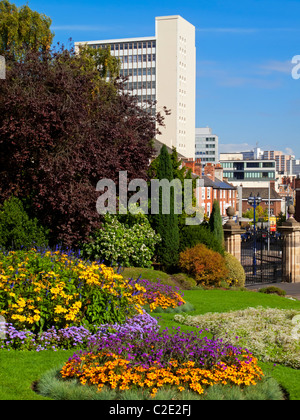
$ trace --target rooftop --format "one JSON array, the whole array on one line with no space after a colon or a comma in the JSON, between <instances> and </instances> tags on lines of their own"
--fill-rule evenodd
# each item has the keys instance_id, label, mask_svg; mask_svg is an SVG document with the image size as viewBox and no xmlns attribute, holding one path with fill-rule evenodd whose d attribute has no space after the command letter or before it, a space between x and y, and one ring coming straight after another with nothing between
<instances>
[{"instance_id":1,"label":"rooftop","mask_svg":"<svg viewBox=\"0 0 300 420\"><path fill-rule=\"evenodd\" d=\"M252 188L246 187L248 188L243 187L242 190L242 199L245 200L249 197L252 192L252 196L256 196L259 194L262 199L264 200L268 200L269 198L269 188L267 187L265 188L261 187L255 188L257 187ZM281 196L272 188L270 188L270 199L273 200L281 200Z\"/></svg>"}]
</instances>

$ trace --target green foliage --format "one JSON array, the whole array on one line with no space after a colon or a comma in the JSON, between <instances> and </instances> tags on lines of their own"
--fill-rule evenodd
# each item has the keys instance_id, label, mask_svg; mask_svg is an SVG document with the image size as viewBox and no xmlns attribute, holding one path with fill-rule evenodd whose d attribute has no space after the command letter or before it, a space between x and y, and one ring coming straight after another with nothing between
<instances>
[{"instance_id":1,"label":"green foliage","mask_svg":"<svg viewBox=\"0 0 300 420\"><path fill-rule=\"evenodd\" d=\"M129 224L121 223L115 215L106 214L102 229L97 230L91 238L91 241L83 245L83 255L91 260L97 260L104 261L106 265L116 266L120 265L126 267L147 267L151 266L156 244L160 242L160 236L152 229L146 216L141 214L136 219L140 223L134 223L132 218L128 217Z\"/></svg>"},{"instance_id":2,"label":"green foliage","mask_svg":"<svg viewBox=\"0 0 300 420\"><path fill-rule=\"evenodd\" d=\"M87 65L90 63L91 67L96 67L98 70L101 78L108 78L112 80L119 76L120 68L120 62L118 58L111 55L110 46L104 49L96 49L86 46L81 46L79 52L80 50L80 55L86 59Z\"/></svg>"},{"instance_id":3,"label":"green foliage","mask_svg":"<svg viewBox=\"0 0 300 420\"><path fill-rule=\"evenodd\" d=\"M286 295L286 291L278 287L274 286L270 286L262 288L261 289L260 287L259 292L269 294L276 294L280 296L284 296Z\"/></svg>"},{"instance_id":4,"label":"green foliage","mask_svg":"<svg viewBox=\"0 0 300 420\"><path fill-rule=\"evenodd\" d=\"M286 222L286 216L282 211L278 214L277 219L277 226L282 226L283 223Z\"/></svg>"},{"instance_id":5,"label":"green foliage","mask_svg":"<svg viewBox=\"0 0 300 420\"><path fill-rule=\"evenodd\" d=\"M20 58L25 50L28 49L40 50L44 51L50 48L54 35L50 30L50 27L52 22L50 18L44 15L32 10L26 5L18 8L15 4L11 4L8 0L2 0L0 3L0 54L3 55L8 54L16 59Z\"/></svg>"},{"instance_id":6,"label":"green foliage","mask_svg":"<svg viewBox=\"0 0 300 420\"><path fill-rule=\"evenodd\" d=\"M229 272L228 274L228 278L226 279L227 283L231 285L240 287L244 287L246 278L245 272L243 267L236 257L229 253L228 254L225 250L225 256L224 254L226 266Z\"/></svg>"},{"instance_id":7,"label":"green foliage","mask_svg":"<svg viewBox=\"0 0 300 420\"><path fill-rule=\"evenodd\" d=\"M131 317L136 314L140 307L140 288L136 285L131 285L120 275L116 274L112 268L94 263L84 262L73 255L69 255L58 251L53 252L48 250L41 252L32 249L28 251L16 251L0 254L0 314L18 330L28 329L33 332L44 331L54 326L60 328L73 325L78 326L83 325L93 330L94 326L106 323L124 323L127 317Z\"/></svg>"},{"instance_id":8,"label":"green foliage","mask_svg":"<svg viewBox=\"0 0 300 420\"><path fill-rule=\"evenodd\" d=\"M224 249L222 243L206 225L197 225L193 226L185 225L180 228L180 243L179 248L180 252L181 252L188 248L192 248L199 243L205 244L208 248L220 253L222 255L224 255Z\"/></svg>"},{"instance_id":9,"label":"green foliage","mask_svg":"<svg viewBox=\"0 0 300 420\"><path fill-rule=\"evenodd\" d=\"M172 152L169 156L171 161L173 172L173 178L177 179L181 182L182 188L182 200L181 207L182 213L177 215L178 221L179 226L185 226L185 223L187 215L185 211L184 204L184 181L191 179L193 187L192 190L192 205L195 206L196 204L195 190L196 186L196 178L192 178L192 170L182 165L182 163L178 155L177 151L175 147L173 147ZM159 156L152 161L148 171L149 179L157 178L159 161Z\"/></svg>"},{"instance_id":10,"label":"green foliage","mask_svg":"<svg viewBox=\"0 0 300 420\"><path fill-rule=\"evenodd\" d=\"M226 266L224 257L217 252L211 250L201 243L180 253L179 264L181 269L185 272L194 277L197 283L207 286L220 286L222 280L228 277L228 271Z\"/></svg>"},{"instance_id":11,"label":"green foliage","mask_svg":"<svg viewBox=\"0 0 300 420\"><path fill-rule=\"evenodd\" d=\"M224 235L222 223L222 218L220 212L220 208L218 200L214 200L213 206L209 221L209 225L210 229L213 233L219 242L220 241L223 245L224 241Z\"/></svg>"},{"instance_id":12,"label":"green foliage","mask_svg":"<svg viewBox=\"0 0 300 420\"><path fill-rule=\"evenodd\" d=\"M258 205L255 210L255 216L256 222L260 220L258 219L267 219L268 217L268 210L267 208L263 209L264 208L260 205ZM243 212L243 217L251 219L254 219L254 211L253 206L251 209L244 213Z\"/></svg>"},{"instance_id":13,"label":"green foliage","mask_svg":"<svg viewBox=\"0 0 300 420\"><path fill-rule=\"evenodd\" d=\"M12 197L8 200L6 200L0 209L0 247L7 249L15 249L28 248L35 245L36 247L48 246L48 231L39 225L37 218L30 219L25 210L21 201L17 197Z\"/></svg>"},{"instance_id":14,"label":"green foliage","mask_svg":"<svg viewBox=\"0 0 300 420\"><path fill-rule=\"evenodd\" d=\"M162 240L157 247L157 256L159 261L167 271L172 269L176 266L178 261L179 237L178 216L175 212L174 205L174 196L175 192L173 188L170 189L170 209L169 214L164 214L163 209L164 205L166 205L166 197L162 197L162 192L160 187L159 196L159 214L151 216L154 229L161 236ZM157 167L157 180L165 180L172 181L174 178L174 174L171 160L166 146L163 145L160 152Z\"/></svg>"},{"instance_id":15,"label":"green foliage","mask_svg":"<svg viewBox=\"0 0 300 420\"><path fill-rule=\"evenodd\" d=\"M178 391L175 387L169 387L165 386L158 390L154 398L150 397L150 393L146 390L134 389L126 390L112 389L108 386L104 386L100 393L95 385L84 386L76 379L70 379L67 381L62 380L60 372L56 367L43 374L37 385L38 393L56 400L151 400L162 400L160 401L182 400L280 400L284 399L282 391L277 381L269 377L263 379L255 385L250 385L244 388L234 385L227 385L217 384L207 387L202 396L191 390Z\"/></svg>"}]
</instances>

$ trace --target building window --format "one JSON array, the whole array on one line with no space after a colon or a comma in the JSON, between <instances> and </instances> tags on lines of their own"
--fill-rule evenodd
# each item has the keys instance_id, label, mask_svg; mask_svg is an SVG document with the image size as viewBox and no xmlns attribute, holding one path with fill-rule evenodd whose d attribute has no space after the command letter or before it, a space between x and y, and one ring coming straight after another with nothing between
<instances>
[{"instance_id":1,"label":"building window","mask_svg":"<svg viewBox=\"0 0 300 420\"><path fill-rule=\"evenodd\" d=\"M207 215L210 216L211 210L211 205L209 202L207 205Z\"/></svg>"}]
</instances>

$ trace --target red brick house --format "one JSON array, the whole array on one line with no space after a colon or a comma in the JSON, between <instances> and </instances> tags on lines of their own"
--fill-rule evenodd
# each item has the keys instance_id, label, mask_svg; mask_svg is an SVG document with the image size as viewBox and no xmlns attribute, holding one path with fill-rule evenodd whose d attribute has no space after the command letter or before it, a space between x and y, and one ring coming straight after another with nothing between
<instances>
[{"instance_id":1,"label":"red brick house","mask_svg":"<svg viewBox=\"0 0 300 420\"><path fill-rule=\"evenodd\" d=\"M246 212L252 208L250 204L248 204L248 199L251 193L255 197L259 194L262 199L260 205L262 208L264 210L269 208L269 202L270 204L270 215L278 216L278 215L282 210L282 197L272 188L265 188L261 187L259 188L243 187L242 192L242 213ZM269 190L270 192L270 200L269 197Z\"/></svg>"},{"instance_id":2,"label":"red brick house","mask_svg":"<svg viewBox=\"0 0 300 420\"><path fill-rule=\"evenodd\" d=\"M202 177L202 181L196 193L197 201L198 205L203 208L206 215L209 216L212 210L214 200L218 201L220 206L220 210L221 216L226 217L226 210L229 206L233 207L235 212L237 208L237 188L227 182L223 177L223 168L218 164L214 164L208 163L204 168L204 174Z\"/></svg>"}]
</instances>

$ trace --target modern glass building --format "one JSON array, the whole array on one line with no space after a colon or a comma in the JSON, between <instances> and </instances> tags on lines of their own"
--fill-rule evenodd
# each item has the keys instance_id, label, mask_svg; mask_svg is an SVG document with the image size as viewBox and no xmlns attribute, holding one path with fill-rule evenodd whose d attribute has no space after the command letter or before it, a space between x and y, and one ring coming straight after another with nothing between
<instances>
[{"instance_id":1,"label":"modern glass building","mask_svg":"<svg viewBox=\"0 0 300 420\"><path fill-rule=\"evenodd\" d=\"M275 160L226 160L228 161L223 160L219 161L223 168L223 176L228 179L228 182L232 183L236 183L240 184L249 181L253 182L268 181L276 181L276 164Z\"/></svg>"},{"instance_id":2,"label":"modern glass building","mask_svg":"<svg viewBox=\"0 0 300 420\"><path fill-rule=\"evenodd\" d=\"M237 161L229 160L221 160L220 163L223 168L223 176L228 179L228 182L235 183L233 182L242 183L248 181L275 181L276 177L276 164L275 160L235 160Z\"/></svg>"},{"instance_id":3,"label":"modern glass building","mask_svg":"<svg viewBox=\"0 0 300 420\"><path fill-rule=\"evenodd\" d=\"M77 52L81 45L88 45L94 48L110 48L111 54L119 58L121 63L121 75L128 76L127 91L137 96L140 106L148 107L147 100L156 101L156 106L150 111L154 112L163 112L164 107L171 111L170 115L165 116L165 127L160 128L161 134L157 139L171 148L175 147L180 154L188 158L195 158L195 88L196 66L195 31L195 27L180 16L155 17L155 36L149 37L115 39L81 42L75 42L75 48Z\"/></svg>"}]
</instances>

